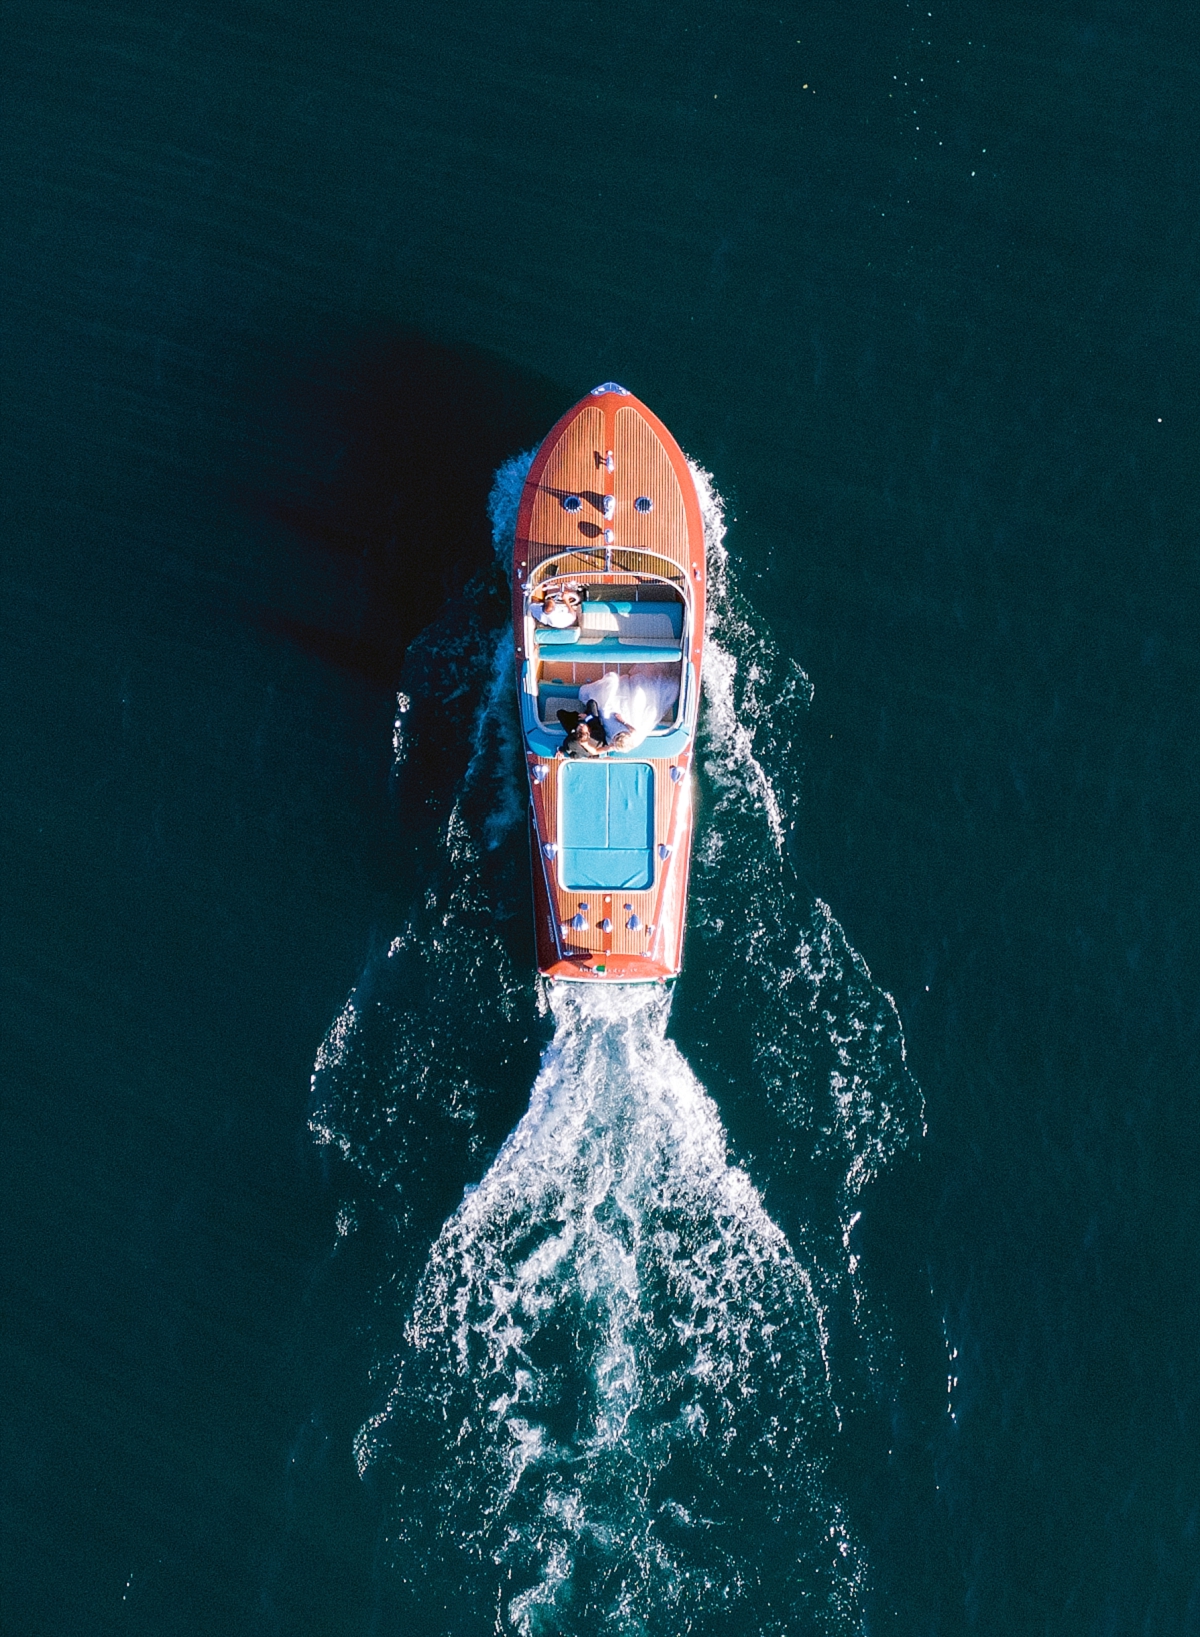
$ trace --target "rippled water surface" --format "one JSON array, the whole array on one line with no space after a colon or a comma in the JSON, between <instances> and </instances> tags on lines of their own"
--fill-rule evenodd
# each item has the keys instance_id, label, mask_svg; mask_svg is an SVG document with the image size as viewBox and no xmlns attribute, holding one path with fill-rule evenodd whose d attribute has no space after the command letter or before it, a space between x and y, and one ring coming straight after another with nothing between
<instances>
[{"instance_id":1,"label":"rippled water surface","mask_svg":"<svg viewBox=\"0 0 1200 1637\"><path fill-rule=\"evenodd\" d=\"M4 1632L599 1637L1173 1633L1200 1631L1196 821L1196 25L1184 6L757 7L533 6L23 5L5 13L4 518L5 1401ZM592 384L615 377L660 413L691 458L706 522L710 593L685 970L672 991L551 992L536 981L505 566L521 480L543 433Z\"/></svg>"}]
</instances>

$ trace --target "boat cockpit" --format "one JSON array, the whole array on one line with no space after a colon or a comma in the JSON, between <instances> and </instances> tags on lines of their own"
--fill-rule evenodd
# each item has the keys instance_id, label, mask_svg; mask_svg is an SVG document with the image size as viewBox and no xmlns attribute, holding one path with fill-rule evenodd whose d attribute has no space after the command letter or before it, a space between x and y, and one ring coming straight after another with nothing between
<instances>
[{"instance_id":1,"label":"boat cockpit","mask_svg":"<svg viewBox=\"0 0 1200 1637\"><path fill-rule=\"evenodd\" d=\"M612 672L632 683L653 678L676 683L661 690L668 703L634 755L653 759L677 757L685 749L694 728L697 705L696 671L690 656L692 607L685 575L675 563L650 553L609 553L602 571L586 554L576 551L537 566L525 586L521 716L528 748L539 756L552 756L561 745L563 731L556 713L578 709L585 686ZM557 596L576 614L573 622L562 627L541 622L536 613Z\"/></svg>"}]
</instances>

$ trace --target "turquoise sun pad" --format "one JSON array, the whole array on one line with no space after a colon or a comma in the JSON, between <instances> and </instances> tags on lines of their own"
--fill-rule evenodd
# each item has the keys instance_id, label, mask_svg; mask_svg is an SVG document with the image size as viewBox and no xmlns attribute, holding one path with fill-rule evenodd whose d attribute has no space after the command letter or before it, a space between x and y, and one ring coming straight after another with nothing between
<instances>
[{"instance_id":1,"label":"turquoise sun pad","mask_svg":"<svg viewBox=\"0 0 1200 1637\"><path fill-rule=\"evenodd\" d=\"M560 881L565 890L644 890L652 885L654 874L654 770L647 763L606 761L567 761L560 770Z\"/></svg>"}]
</instances>

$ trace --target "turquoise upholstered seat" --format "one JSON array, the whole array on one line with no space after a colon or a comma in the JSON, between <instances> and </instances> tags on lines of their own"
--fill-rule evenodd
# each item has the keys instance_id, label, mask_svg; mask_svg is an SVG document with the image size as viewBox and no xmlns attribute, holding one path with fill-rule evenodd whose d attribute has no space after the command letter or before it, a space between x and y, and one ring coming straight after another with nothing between
<instances>
[{"instance_id":1,"label":"turquoise upholstered seat","mask_svg":"<svg viewBox=\"0 0 1200 1637\"><path fill-rule=\"evenodd\" d=\"M585 601L581 608L581 622L584 635L611 633L641 641L668 641L672 638L678 639L682 633L683 609L681 603L662 601L606 601L597 599Z\"/></svg>"},{"instance_id":2,"label":"turquoise upholstered seat","mask_svg":"<svg viewBox=\"0 0 1200 1637\"><path fill-rule=\"evenodd\" d=\"M614 660L631 663L663 662L679 658L684 611L680 604L669 602L607 602L596 600L583 603L580 613L580 625L562 629L535 627L535 642L539 649L564 646L572 648L572 659L607 662Z\"/></svg>"},{"instance_id":3,"label":"turquoise upholstered seat","mask_svg":"<svg viewBox=\"0 0 1200 1637\"><path fill-rule=\"evenodd\" d=\"M570 761L562 765L559 777L559 879L566 891L641 891L651 887L654 877L654 769L644 762L603 760L590 762Z\"/></svg>"},{"instance_id":4,"label":"turquoise upholstered seat","mask_svg":"<svg viewBox=\"0 0 1200 1637\"><path fill-rule=\"evenodd\" d=\"M562 658L581 663L661 663L678 662L681 656L680 643L644 644L613 638L591 640L584 636L563 651ZM544 645L539 641L539 650Z\"/></svg>"},{"instance_id":5,"label":"turquoise upholstered seat","mask_svg":"<svg viewBox=\"0 0 1200 1637\"><path fill-rule=\"evenodd\" d=\"M586 695L587 685L564 681L541 682L538 687L538 720L551 729L558 730L557 710L579 710L581 694ZM663 721L668 724L675 720L677 706L672 706Z\"/></svg>"}]
</instances>

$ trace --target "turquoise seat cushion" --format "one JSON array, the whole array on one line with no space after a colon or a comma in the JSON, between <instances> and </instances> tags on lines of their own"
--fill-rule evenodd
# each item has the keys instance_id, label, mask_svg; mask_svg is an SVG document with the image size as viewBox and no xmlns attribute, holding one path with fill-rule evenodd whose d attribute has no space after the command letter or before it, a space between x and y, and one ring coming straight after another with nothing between
<instances>
[{"instance_id":1,"label":"turquoise seat cushion","mask_svg":"<svg viewBox=\"0 0 1200 1637\"><path fill-rule=\"evenodd\" d=\"M611 601L589 599L582 604L580 616L584 634L613 634L644 642L667 642L681 637L683 626L683 607L679 602L656 601Z\"/></svg>"},{"instance_id":2,"label":"turquoise seat cushion","mask_svg":"<svg viewBox=\"0 0 1200 1637\"><path fill-rule=\"evenodd\" d=\"M681 655L679 642L650 644L615 638L590 638L585 634L574 643L569 658L575 662L666 663L679 660ZM546 646L539 639L538 648Z\"/></svg>"},{"instance_id":3,"label":"turquoise seat cushion","mask_svg":"<svg viewBox=\"0 0 1200 1637\"><path fill-rule=\"evenodd\" d=\"M575 645L588 650L587 657L600 660L621 659L633 662L663 661L679 657L683 625L683 609L680 603L588 600L581 605L579 625L560 630L541 626L535 628L535 643L540 648Z\"/></svg>"},{"instance_id":4,"label":"turquoise seat cushion","mask_svg":"<svg viewBox=\"0 0 1200 1637\"><path fill-rule=\"evenodd\" d=\"M564 889L571 891L642 891L652 886L654 875L654 769L646 763L603 760L594 762L570 761L562 765L559 777L559 876Z\"/></svg>"},{"instance_id":5,"label":"turquoise seat cushion","mask_svg":"<svg viewBox=\"0 0 1200 1637\"><path fill-rule=\"evenodd\" d=\"M558 729L557 710L579 710L581 697L587 697L589 685L566 681L539 682L537 693L538 700L537 711L539 721L552 729ZM664 720L669 724L675 720L677 706L672 706Z\"/></svg>"},{"instance_id":6,"label":"turquoise seat cushion","mask_svg":"<svg viewBox=\"0 0 1200 1637\"><path fill-rule=\"evenodd\" d=\"M538 718L544 725L558 732L563 731L557 719L557 712L561 710L578 711L580 704L578 688L570 683L542 683L538 690Z\"/></svg>"}]
</instances>

